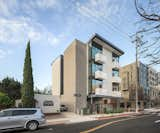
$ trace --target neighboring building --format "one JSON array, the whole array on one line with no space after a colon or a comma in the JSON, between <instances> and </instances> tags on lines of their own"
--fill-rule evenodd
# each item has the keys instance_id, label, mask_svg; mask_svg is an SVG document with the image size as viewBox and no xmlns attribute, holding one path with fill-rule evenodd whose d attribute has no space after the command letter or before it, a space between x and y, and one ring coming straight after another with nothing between
<instances>
[{"instance_id":1,"label":"neighboring building","mask_svg":"<svg viewBox=\"0 0 160 133\"><path fill-rule=\"evenodd\" d=\"M154 69L140 62L138 64L139 79L139 83L138 98L139 102L138 103L140 108L146 107L153 106L157 104L157 100L159 96L158 83L159 81L158 76L159 78L159 73ZM122 78L121 89L122 95L124 99L121 102L124 104L125 108L135 108L135 99L136 85L138 84L137 81L136 63L132 63L121 68L120 71L120 77Z\"/></svg>"},{"instance_id":2,"label":"neighboring building","mask_svg":"<svg viewBox=\"0 0 160 133\"><path fill-rule=\"evenodd\" d=\"M160 92L159 88L160 86L159 82L160 84L160 73L158 72L154 69L150 67L149 69L148 67L148 85L150 89L149 93L150 95L150 105L153 106L157 106L158 103L160 103L160 95L159 90Z\"/></svg>"},{"instance_id":3,"label":"neighboring building","mask_svg":"<svg viewBox=\"0 0 160 133\"><path fill-rule=\"evenodd\" d=\"M149 88L153 88L158 85L158 78L157 71L154 69L150 67L148 69L148 84Z\"/></svg>"},{"instance_id":4,"label":"neighboring building","mask_svg":"<svg viewBox=\"0 0 160 133\"><path fill-rule=\"evenodd\" d=\"M89 108L93 111L91 112L102 113L105 108L115 108L119 107L119 99L122 98L120 90L119 90L121 79L119 76L119 57L124 54L124 52L103 38L96 33L88 42L89 43L84 43L78 40L74 40L68 47L64 52L63 59L63 66L58 57L52 64L52 68L53 94L61 95L61 102L67 106L70 111L78 113L85 108ZM60 82L64 82L62 84L63 88L60 87ZM60 90L63 90L63 93L60 93ZM61 74L59 73L63 73L63 77ZM59 69L63 67L63 69Z\"/></svg>"},{"instance_id":5,"label":"neighboring building","mask_svg":"<svg viewBox=\"0 0 160 133\"><path fill-rule=\"evenodd\" d=\"M156 87L152 87L150 90L150 103L151 107L159 106L160 104L160 86L154 86Z\"/></svg>"},{"instance_id":6,"label":"neighboring building","mask_svg":"<svg viewBox=\"0 0 160 133\"><path fill-rule=\"evenodd\" d=\"M136 86L138 83L137 77L138 79L136 68L136 63L132 63L132 64L127 65L121 68L120 71L120 76L122 79L121 85L121 89L122 95L124 99L121 104L123 106L126 108L135 108L135 104L136 90ZM149 99L149 95L148 80L148 70L147 66L140 62L138 62L138 66L139 80L138 100L139 100L138 103L140 108L143 108L143 106L146 106Z\"/></svg>"}]
</instances>

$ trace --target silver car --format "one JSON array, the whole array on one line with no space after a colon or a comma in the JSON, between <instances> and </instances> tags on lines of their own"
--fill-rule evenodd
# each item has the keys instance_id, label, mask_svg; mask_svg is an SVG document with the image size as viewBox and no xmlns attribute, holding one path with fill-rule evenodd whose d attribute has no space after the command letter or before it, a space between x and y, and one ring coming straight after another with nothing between
<instances>
[{"instance_id":1,"label":"silver car","mask_svg":"<svg viewBox=\"0 0 160 133\"><path fill-rule=\"evenodd\" d=\"M11 129L20 128L24 128L30 130L36 130L40 125L45 124L45 117L43 113L42 114L41 109L35 108L17 108L13 109L8 109L0 111L0 131Z\"/></svg>"}]
</instances>

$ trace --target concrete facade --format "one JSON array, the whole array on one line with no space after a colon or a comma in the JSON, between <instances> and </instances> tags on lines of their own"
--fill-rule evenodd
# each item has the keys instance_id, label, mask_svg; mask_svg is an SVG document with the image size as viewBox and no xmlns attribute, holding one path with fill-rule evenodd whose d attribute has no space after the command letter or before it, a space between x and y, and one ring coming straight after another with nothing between
<instances>
[{"instance_id":1,"label":"concrete facade","mask_svg":"<svg viewBox=\"0 0 160 133\"><path fill-rule=\"evenodd\" d=\"M121 93L119 89L121 80L119 76L119 57L125 53L119 49L115 46L97 34L95 34L86 44L78 40L74 40L68 47L64 52L63 57L63 94L60 94L61 99L61 103L66 105L71 112L80 113L82 109L87 108L92 109L92 112L98 113L102 113L103 109L107 107L119 107L119 101L122 97ZM56 64L52 64L53 75L59 73L56 68L53 67L54 66L60 67L59 66L60 63L53 62ZM53 82L56 82L59 78L55 79L53 78ZM54 87L53 83L53 88L59 89L59 87ZM61 84L58 81L57 84ZM58 92L59 95L59 91Z\"/></svg>"},{"instance_id":2,"label":"concrete facade","mask_svg":"<svg viewBox=\"0 0 160 133\"><path fill-rule=\"evenodd\" d=\"M138 84L137 81L138 75L137 77L136 63L132 63L132 64L127 65L121 68L120 71L120 77L122 78L121 89L122 95L124 99L123 103L128 105L123 105L126 107L131 108L135 108L135 97L136 85ZM148 96L149 95L148 92L149 91L148 86L148 73L147 68L143 63L139 62L138 64L139 78L139 87L138 91L139 107L142 108L144 104L147 104Z\"/></svg>"},{"instance_id":3,"label":"concrete facade","mask_svg":"<svg viewBox=\"0 0 160 133\"><path fill-rule=\"evenodd\" d=\"M86 91L87 85L87 80L86 73L87 75L86 69L87 71L86 64L87 60L86 45L81 42L77 40L74 40L64 52L64 94L62 95L61 96L62 103L66 105L70 111L79 113L82 108L86 107L86 103L87 95Z\"/></svg>"},{"instance_id":4,"label":"concrete facade","mask_svg":"<svg viewBox=\"0 0 160 133\"><path fill-rule=\"evenodd\" d=\"M60 96L63 92L63 55L61 55L55 59L52 63L51 65L52 67L52 95L56 95Z\"/></svg>"},{"instance_id":5,"label":"concrete facade","mask_svg":"<svg viewBox=\"0 0 160 133\"><path fill-rule=\"evenodd\" d=\"M157 103L157 100L159 96L159 91L157 90L158 84L158 75L157 71L150 67L140 62L139 63L138 69L139 73L139 88L138 92L139 106L141 109L141 105L144 105L144 107L148 107L154 105L154 103ZM137 78L136 67L135 63L133 63L128 65L127 65L121 68L120 73L121 79L122 77L121 89L122 95L126 103L130 102L130 106L133 108L135 108L135 93ZM143 109L143 106L142 107Z\"/></svg>"}]
</instances>

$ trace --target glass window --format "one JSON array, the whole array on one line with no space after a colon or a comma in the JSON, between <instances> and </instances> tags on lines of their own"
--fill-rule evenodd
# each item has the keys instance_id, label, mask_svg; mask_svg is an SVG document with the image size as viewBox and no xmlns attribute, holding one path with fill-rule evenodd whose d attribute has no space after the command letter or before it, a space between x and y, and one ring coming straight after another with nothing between
<instances>
[{"instance_id":1,"label":"glass window","mask_svg":"<svg viewBox=\"0 0 160 133\"><path fill-rule=\"evenodd\" d=\"M91 50L92 52L92 59L94 59L96 54L98 53L102 53L102 46L101 46L97 44L93 43L92 46Z\"/></svg>"},{"instance_id":2,"label":"glass window","mask_svg":"<svg viewBox=\"0 0 160 133\"><path fill-rule=\"evenodd\" d=\"M112 86L112 91L119 91L119 84L113 83Z\"/></svg>"},{"instance_id":3,"label":"glass window","mask_svg":"<svg viewBox=\"0 0 160 133\"><path fill-rule=\"evenodd\" d=\"M103 81L94 79L92 79L92 91L95 92L95 89L98 88L102 88Z\"/></svg>"},{"instance_id":4,"label":"glass window","mask_svg":"<svg viewBox=\"0 0 160 133\"><path fill-rule=\"evenodd\" d=\"M37 112L35 111L37 110L14 110L13 112L13 116L26 115L31 115Z\"/></svg>"},{"instance_id":5,"label":"glass window","mask_svg":"<svg viewBox=\"0 0 160 133\"><path fill-rule=\"evenodd\" d=\"M114 70L113 68L112 73L113 78L114 77L118 77L119 75L119 70Z\"/></svg>"},{"instance_id":6,"label":"glass window","mask_svg":"<svg viewBox=\"0 0 160 133\"><path fill-rule=\"evenodd\" d=\"M54 105L53 101L44 101L43 104L43 106L54 106Z\"/></svg>"},{"instance_id":7,"label":"glass window","mask_svg":"<svg viewBox=\"0 0 160 133\"><path fill-rule=\"evenodd\" d=\"M93 76L95 72L99 70L100 71L102 71L102 65L98 64L92 63L92 74Z\"/></svg>"},{"instance_id":8,"label":"glass window","mask_svg":"<svg viewBox=\"0 0 160 133\"><path fill-rule=\"evenodd\" d=\"M0 117L12 116L12 110L7 110L9 111L1 111L0 113Z\"/></svg>"},{"instance_id":9,"label":"glass window","mask_svg":"<svg viewBox=\"0 0 160 133\"><path fill-rule=\"evenodd\" d=\"M112 56L112 61L115 62L119 62L119 56L117 56L117 55L113 53Z\"/></svg>"}]
</instances>

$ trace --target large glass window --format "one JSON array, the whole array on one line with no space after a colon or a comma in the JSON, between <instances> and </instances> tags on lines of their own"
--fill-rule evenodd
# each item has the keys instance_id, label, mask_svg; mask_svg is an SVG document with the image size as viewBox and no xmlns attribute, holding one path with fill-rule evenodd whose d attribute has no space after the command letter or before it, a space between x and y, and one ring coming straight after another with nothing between
<instances>
[{"instance_id":1,"label":"large glass window","mask_svg":"<svg viewBox=\"0 0 160 133\"><path fill-rule=\"evenodd\" d=\"M102 66L103 65L99 64L92 63L92 74L93 76L95 72L98 71L102 71Z\"/></svg>"},{"instance_id":2,"label":"large glass window","mask_svg":"<svg viewBox=\"0 0 160 133\"><path fill-rule=\"evenodd\" d=\"M115 83L113 83L112 86L112 91L119 91L119 84Z\"/></svg>"},{"instance_id":3,"label":"large glass window","mask_svg":"<svg viewBox=\"0 0 160 133\"><path fill-rule=\"evenodd\" d=\"M92 92L95 92L95 89L98 88L102 88L103 81L94 79L92 79Z\"/></svg>"},{"instance_id":4,"label":"large glass window","mask_svg":"<svg viewBox=\"0 0 160 133\"><path fill-rule=\"evenodd\" d=\"M119 56L117 56L117 55L113 53L112 56L112 62L119 62Z\"/></svg>"},{"instance_id":5,"label":"large glass window","mask_svg":"<svg viewBox=\"0 0 160 133\"><path fill-rule=\"evenodd\" d=\"M112 76L114 77L118 77L119 75L119 70L117 70L113 69L112 72Z\"/></svg>"},{"instance_id":6,"label":"large glass window","mask_svg":"<svg viewBox=\"0 0 160 133\"><path fill-rule=\"evenodd\" d=\"M93 43L92 46L91 53L92 51L92 59L94 59L96 54L98 53L102 53L102 46L101 46L97 44Z\"/></svg>"}]
</instances>

